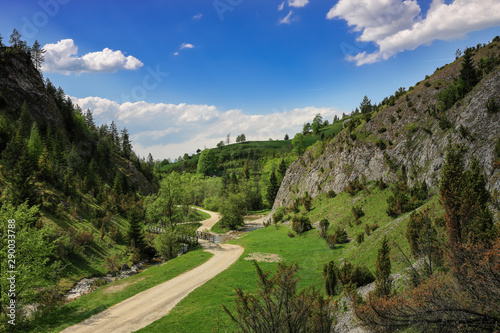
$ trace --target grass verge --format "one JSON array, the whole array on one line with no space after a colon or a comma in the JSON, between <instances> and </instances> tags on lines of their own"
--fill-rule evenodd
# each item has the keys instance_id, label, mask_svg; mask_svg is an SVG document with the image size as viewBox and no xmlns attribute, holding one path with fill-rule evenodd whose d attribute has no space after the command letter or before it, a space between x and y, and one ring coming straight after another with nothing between
<instances>
[{"instance_id":1,"label":"grass verge","mask_svg":"<svg viewBox=\"0 0 500 333\"><path fill-rule=\"evenodd\" d=\"M200 265L213 256L213 254L198 249L178 257L159 266L152 267L141 273L135 275L104 286L89 294L83 296L75 300L36 320L31 324L29 329L23 332L58 332L68 327L78 323L116 304L141 292L173 278Z\"/></svg>"}]
</instances>

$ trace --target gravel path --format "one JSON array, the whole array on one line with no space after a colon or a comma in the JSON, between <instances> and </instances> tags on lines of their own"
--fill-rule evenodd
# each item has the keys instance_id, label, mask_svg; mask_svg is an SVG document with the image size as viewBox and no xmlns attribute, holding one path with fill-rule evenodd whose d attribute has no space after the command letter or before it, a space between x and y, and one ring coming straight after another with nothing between
<instances>
[{"instance_id":1,"label":"gravel path","mask_svg":"<svg viewBox=\"0 0 500 333\"><path fill-rule=\"evenodd\" d=\"M136 331L167 315L173 307L191 292L223 271L236 261L243 253L243 247L235 245L225 244L218 245L201 240L199 241L205 251L215 254L210 260L199 266L172 279L138 294L76 325L67 328L62 332L87 332L91 333L102 332L131 332ZM202 226L198 230L210 229L219 219L219 214L199 209L211 215L210 219L201 222Z\"/></svg>"}]
</instances>

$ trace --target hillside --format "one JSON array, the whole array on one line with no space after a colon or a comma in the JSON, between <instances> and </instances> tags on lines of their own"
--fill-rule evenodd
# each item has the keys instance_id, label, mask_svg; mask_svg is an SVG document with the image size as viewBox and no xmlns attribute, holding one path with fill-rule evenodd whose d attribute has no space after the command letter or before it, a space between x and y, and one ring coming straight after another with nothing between
<instances>
[{"instance_id":1,"label":"hillside","mask_svg":"<svg viewBox=\"0 0 500 333\"><path fill-rule=\"evenodd\" d=\"M500 98L500 69L497 65L492 71L483 71L483 78L467 95L448 107L443 106L443 96L459 75L463 57L454 62L437 70L434 74L410 88L396 93L396 100L381 107L368 117L359 115L344 123L346 128L323 148L323 152L310 151L303 155L289 167L276 198L273 209L290 204L294 198L301 198L306 191L313 197L332 190L338 193L344 190L349 183L364 176L368 181L382 179L390 184L405 174L411 187L418 181L425 180L430 189L436 189L439 182L445 152L449 141L463 145L467 148L466 159L470 163L472 156L476 156L485 172L488 189L492 192L500 190L500 176L495 149L500 136L500 113L487 112L486 102L492 97L498 105ZM488 59L497 58L500 52L500 42L498 38L488 46L482 46L474 52L473 60L477 64L485 63ZM355 121L355 126L348 126L351 121Z\"/></svg>"}]
</instances>

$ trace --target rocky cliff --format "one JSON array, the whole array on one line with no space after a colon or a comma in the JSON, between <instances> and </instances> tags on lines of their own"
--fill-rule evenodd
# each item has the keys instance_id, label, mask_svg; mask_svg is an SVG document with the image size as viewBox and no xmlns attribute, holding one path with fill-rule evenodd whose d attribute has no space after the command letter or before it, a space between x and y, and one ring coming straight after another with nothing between
<instances>
[{"instance_id":1,"label":"rocky cliff","mask_svg":"<svg viewBox=\"0 0 500 333\"><path fill-rule=\"evenodd\" d=\"M466 149L465 161L467 167L473 156L477 157L484 171L490 191L500 190L500 170L495 151L495 146L500 138L500 112L494 113L488 112L486 106L488 99L493 98L500 104L500 65L484 74L481 81L463 98L457 102L450 109L443 111L438 100L438 95L458 77L463 59L459 59L452 63L437 70L433 75L420 82L399 97L392 106L385 106L373 114L369 121L359 119L351 129L346 128L322 147L311 148L289 167L277 195L273 208L289 205L294 198L302 197L306 191L313 197L332 190L338 193L344 190L350 181L363 177L368 181L382 179L387 182L396 181L403 173L407 176L409 185L425 180L429 186L437 192L446 148L449 142L464 145ZM476 50L474 60L478 64L482 58L497 57L500 52L500 40Z\"/></svg>"}]
</instances>

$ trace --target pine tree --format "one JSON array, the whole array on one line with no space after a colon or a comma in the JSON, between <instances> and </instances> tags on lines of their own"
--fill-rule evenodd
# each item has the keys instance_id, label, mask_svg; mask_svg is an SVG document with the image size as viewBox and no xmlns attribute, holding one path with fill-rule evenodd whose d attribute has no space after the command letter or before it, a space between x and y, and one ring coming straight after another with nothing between
<instances>
[{"instance_id":1,"label":"pine tree","mask_svg":"<svg viewBox=\"0 0 500 333\"><path fill-rule=\"evenodd\" d=\"M250 179L250 171L248 165L248 160L245 160L244 166L243 169L243 175L247 180Z\"/></svg>"},{"instance_id":2,"label":"pine tree","mask_svg":"<svg viewBox=\"0 0 500 333\"><path fill-rule=\"evenodd\" d=\"M125 128L124 128L121 133L121 140L122 144L121 147L124 157L128 159L131 157L132 147L131 142L129 138L129 134L127 129Z\"/></svg>"},{"instance_id":3,"label":"pine tree","mask_svg":"<svg viewBox=\"0 0 500 333\"><path fill-rule=\"evenodd\" d=\"M267 189L266 199L271 206L272 207L273 205L279 189L278 181L275 173L274 170L271 173L269 180L270 183Z\"/></svg>"},{"instance_id":4,"label":"pine tree","mask_svg":"<svg viewBox=\"0 0 500 333\"><path fill-rule=\"evenodd\" d=\"M32 116L31 116L27 102L25 101L22 106L21 109L21 113L20 117L18 121L19 123L18 125L17 136L24 139L28 139L30 135L32 127L33 121Z\"/></svg>"},{"instance_id":5,"label":"pine tree","mask_svg":"<svg viewBox=\"0 0 500 333\"><path fill-rule=\"evenodd\" d=\"M278 172L281 177L281 181L284 178L287 170L287 166L285 161L283 158L280 163L278 168Z\"/></svg>"},{"instance_id":6,"label":"pine tree","mask_svg":"<svg viewBox=\"0 0 500 333\"><path fill-rule=\"evenodd\" d=\"M0 47L1 47L5 46L3 44L3 38L0 33Z\"/></svg>"},{"instance_id":7,"label":"pine tree","mask_svg":"<svg viewBox=\"0 0 500 333\"><path fill-rule=\"evenodd\" d=\"M39 175L41 179L47 181L51 179L52 173L52 169L49 156L49 153L46 147L43 147L43 151L39 157L38 162Z\"/></svg>"},{"instance_id":8,"label":"pine tree","mask_svg":"<svg viewBox=\"0 0 500 333\"><path fill-rule=\"evenodd\" d=\"M116 124L112 120L110 127L110 129L111 139L114 145L116 150L119 151L121 150L121 146L120 139Z\"/></svg>"},{"instance_id":9,"label":"pine tree","mask_svg":"<svg viewBox=\"0 0 500 333\"><path fill-rule=\"evenodd\" d=\"M360 110L362 114L370 113L372 111L373 107L371 103L371 99L370 101L366 95L365 95L361 103L360 102L359 110Z\"/></svg>"},{"instance_id":10,"label":"pine tree","mask_svg":"<svg viewBox=\"0 0 500 333\"><path fill-rule=\"evenodd\" d=\"M470 91L471 91L474 86L479 82L479 78L478 73L475 66L473 62L473 55L474 51L473 48L467 48L464 53L463 60L461 68L459 77L463 85L461 93L462 97Z\"/></svg>"},{"instance_id":11,"label":"pine tree","mask_svg":"<svg viewBox=\"0 0 500 333\"><path fill-rule=\"evenodd\" d=\"M85 116L85 123L87 127L93 131L95 131L96 127L94 120L93 115L90 109L91 108L87 109Z\"/></svg>"},{"instance_id":12,"label":"pine tree","mask_svg":"<svg viewBox=\"0 0 500 333\"><path fill-rule=\"evenodd\" d=\"M376 268L375 275L376 279L375 283L376 287L375 289L375 293L380 296L389 296L391 292L392 286L391 270L390 249L387 236L384 236L381 246L378 251L378 254L376 262Z\"/></svg>"},{"instance_id":13,"label":"pine tree","mask_svg":"<svg viewBox=\"0 0 500 333\"><path fill-rule=\"evenodd\" d=\"M289 139L289 135L287 134L285 134L284 139L286 141L290 140Z\"/></svg>"},{"instance_id":14,"label":"pine tree","mask_svg":"<svg viewBox=\"0 0 500 333\"><path fill-rule=\"evenodd\" d=\"M34 65L37 70L40 71L41 69L42 64L45 60L44 53L46 52L45 48L44 50L36 39L31 49L31 57Z\"/></svg>"},{"instance_id":15,"label":"pine tree","mask_svg":"<svg viewBox=\"0 0 500 333\"><path fill-rule=\"evenodd\" d=\"M326 292L328 296L332 296L336 295L338 282L337 279L338 272L338 268L333 260L331 261L325 265L324 269L325 285Z\"/></svg>"},{"instance_id":16,"label":"pine tree","mask_svg":"<svg viewBox=\"0 0 500 333\"><path fill-rule=\"evenodd\" d=\"M43 151L43 143L39 133L38 127L36 123L33 123L33 124L28 142L28 153L33 164L35 164L38 162L39 158Z\"/></svg>"},{"instance_id":17,"label":"pine tree","mask_svg":"<svg viewBox=\"0 0 500 333\"><path fill-rule=\"evenodd\" d=\"M22 48L23 44L23 42L21 39L21 35L18 31L18 30L14 28L12 33L10 36L9 42L13 48L19 49Z\"/></svg>"},{"instance_id":18,"label":"pine tree","mask_svg":"<svg viewBox=\"0 0 500 333\"><path fill-rule=\"evenodd\" d=\"M127 233L127 237L129 245L137 249L142 253L145 249L145 242L144 235L141 222L140 221L140 215L137 211L132 211L129 215L129 228Z\"/></svg>"}]
</instances>

